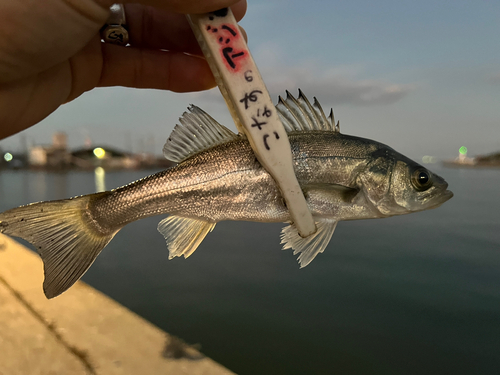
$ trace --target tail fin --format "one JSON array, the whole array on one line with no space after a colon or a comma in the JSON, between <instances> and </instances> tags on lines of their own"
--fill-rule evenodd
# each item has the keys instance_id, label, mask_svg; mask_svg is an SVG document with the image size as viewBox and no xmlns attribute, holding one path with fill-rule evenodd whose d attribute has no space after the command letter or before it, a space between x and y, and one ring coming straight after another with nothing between
<instances>
[{"instance_id":1,"label":"tail fin","mask_svg":"<svg viewBox=\"0 0 500 375\"><path fill-rule=\"evenodd\" d=\"M99 193L70 199L36 203L12 209L0 214L0 232L12 236L20 237L34 245L38 251L44 263L45 279L43 285L44 292L47 298L53 298L64 292L83 276L99 254L119 230L105 232L89 216L88 206L91 201L109 193Z\"/></svg>"}]
</instances>

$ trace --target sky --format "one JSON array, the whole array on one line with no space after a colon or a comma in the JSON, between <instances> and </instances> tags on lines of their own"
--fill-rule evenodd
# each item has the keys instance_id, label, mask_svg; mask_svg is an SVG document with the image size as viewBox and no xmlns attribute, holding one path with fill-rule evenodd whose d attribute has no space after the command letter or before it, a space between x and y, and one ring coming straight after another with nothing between
<instances>
[{"instance_id":1,"label":"sky","mask_svg":"<svg viewBox=\"0 0 500 375\"><path fill-rule=\"evenodd\" d=\"M377 140L416 160L427 154L442 159L456 158L460 146L468 146L470 156L500 151L500 1L488 1L348 1L248 0L248 11L241 23L248 35L250 49L274 101L287 90L297 95L299 87L309 98L316 96L326 113L332 106L343 133ZM180 94L155 90L140 90L115 87L95 89L59 109L36 126L0 142L0 149L16 151L26 141L31 144L50 144L53 131L67 132L71 148L82 146L86 137L90 136L94 144L108 145L127 150L160 154L165 141L189 104L196 104L232 130L236 129L217 88L203 93Z\"/></svg>"}]
</instances>

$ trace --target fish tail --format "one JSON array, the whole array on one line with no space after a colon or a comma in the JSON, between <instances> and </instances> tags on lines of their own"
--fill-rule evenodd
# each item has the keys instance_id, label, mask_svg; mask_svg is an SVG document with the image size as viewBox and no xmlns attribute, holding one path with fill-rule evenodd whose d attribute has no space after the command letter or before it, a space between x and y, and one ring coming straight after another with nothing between
<instances>
[{"instance_id":1,"label":"fish tail","mask_svg":"<svg viewBox=\"0 0 500 375\"><path fill-rule=\"evenodd\" d=\"M43 287L46 297L50 299L59 295L69 288L82 277L102 250L120 229L109 229L101 227L96 220L93 220L89 211L89 205L109 193L105 192L63 200L36 203L16 208L0 213L0 233L22 238L35 246L43 261L45 277Z\"/></svg>"}]
</instances>

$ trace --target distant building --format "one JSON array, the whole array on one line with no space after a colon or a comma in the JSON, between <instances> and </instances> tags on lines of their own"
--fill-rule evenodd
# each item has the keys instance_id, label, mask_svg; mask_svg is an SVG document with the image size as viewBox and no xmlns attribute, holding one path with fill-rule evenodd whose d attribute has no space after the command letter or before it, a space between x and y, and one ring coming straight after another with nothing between
<instances>
[{"instance_id":1,"label":"distant building","mask_svg":"<svg viewBox=\"0 0 500 375\"><path fill-rule=\"evenodd\" d=\"M70 167L71 163L71 155L67 147L67 135L62 132L57 132L53 134L52 141L52 145L38 146L31 147L28 154L28 161L31 166L36 167L56 169L62 169Z\"/></svg>"},{"instance_id":2,"label":"distant building","mask_svg":"<svg viewBox=\"0 0 500 375\"><path fill-rule=\"evenodd\" d=\"M53 134L52 139L52 148L54 149L63 150L67 150L67 136L65 133L61 132L57 132Z\"/></svg>"},{"instance_id":3,"label":"distant building","mask_svg":"<svg viewBox=\"0 0 500 375\"><path fill-rule=\"evenodd\" d=\"M48 157L47 155L48 151L48 147L44 146L35 146L30 148L28 155L28 160L30 164L30 165L37 166L45 166L47 163Z\"/></svg>"},{"instance_id":4,"label":"distant building","mask_svg":"<svg viewBox=\"0 0 500 375\"><path fill-rule=\"evenodd\" d=\"M146 168L169 167L175 164L162 158L158 159L154 155L145 153L139 154L134 154L127 152L123 152L111 147L100 145L89 147L90 142L86 142L85 147L76 150L72 152L68 149L67 140L67 135L61 132L53 133L51 145L41 145L30 147L28 154L28 164L30 168L34 168L54 170L77 169L93 169L97 167L101 167L107 169L129 169Z\"/></svg>"},{"instance_id":5,"label":"distant building","mask_svg":"<svg viewBox=\"0 0 500 375\"><path fill-rule=\"evenodd\" d=\"M103 146L98 146L96 147L79 149L72 152L72 162L76 167L85 168L89 168L102 167L106 169L132 169L140 167L140 161L132 154L120 151L111 147Z\"/></svg>"}]
</instances>

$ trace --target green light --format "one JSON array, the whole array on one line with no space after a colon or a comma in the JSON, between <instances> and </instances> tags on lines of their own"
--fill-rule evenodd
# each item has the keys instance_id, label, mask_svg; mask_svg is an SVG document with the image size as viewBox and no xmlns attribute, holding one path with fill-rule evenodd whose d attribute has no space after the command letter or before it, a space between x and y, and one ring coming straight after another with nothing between
<instances>
[{"instance_id":1,"label":"green light","mask_svg":"<svg viewBox=\"0 0 500 375\"><path fill-rule=\"evenodd\" d=\"M13 159L13 155L10 153L8 152L4 154L4 157L5 161L9 162Z\"/></svg>"},{"instance_id":2,"label":"green light","mask_svg":"<svg viewBox=\"0 0 500 375\"><path fill-rule=\"evenodd\" d=\"M467 148L465 146L461 146L463 147L460 147L459 152L460 154L465 155L467 154Z\"/></svg>"}]
</instances>

